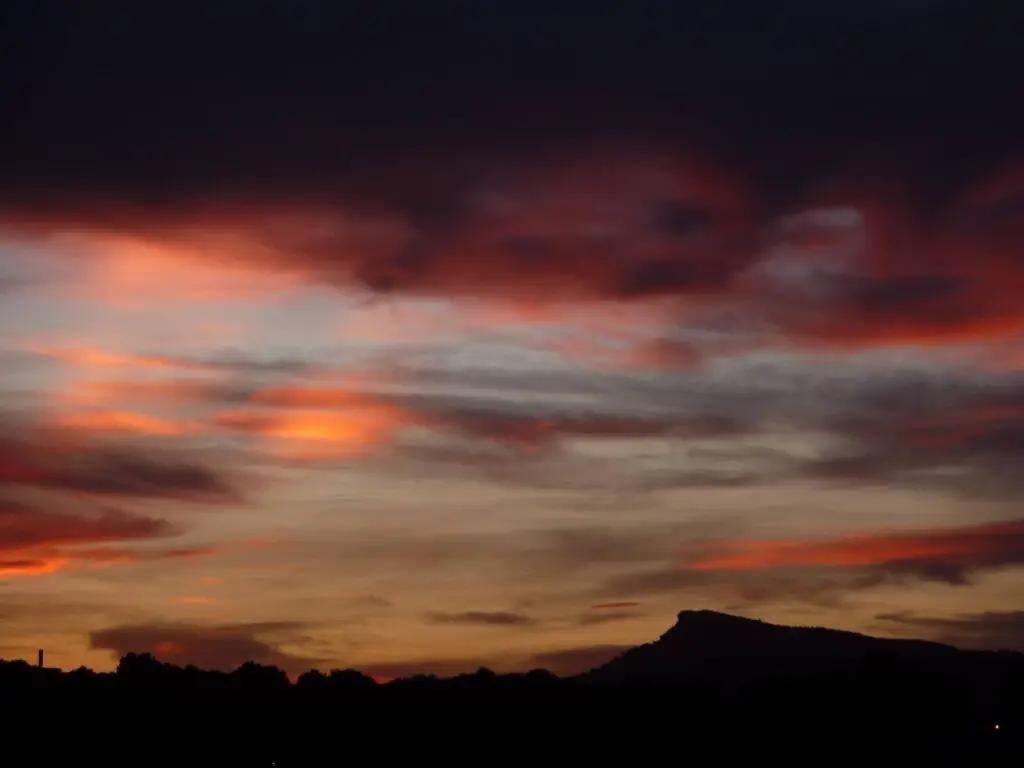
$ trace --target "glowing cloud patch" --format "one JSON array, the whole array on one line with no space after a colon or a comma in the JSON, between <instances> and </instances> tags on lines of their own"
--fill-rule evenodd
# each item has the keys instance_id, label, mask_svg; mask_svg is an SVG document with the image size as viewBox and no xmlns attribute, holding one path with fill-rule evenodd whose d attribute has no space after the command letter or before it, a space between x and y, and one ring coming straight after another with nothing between
<instances>
[{"instance_id":1,"label":"glowing cloud patch","mask_svg":"<svg viewBox=\"0 0 1024 768\"><path fill-rule=\"evenodd\" d=\"M356 457L365 455L384 442L405 424L400 410L381 405L364 405L339 411L287 411L279 413L240 411L221 414L215 421L218 425L227 429L253 434L264 438L278 455L299 459L321 459Z\"/></svg>"},{"instance_id":2,"label":"glowing cloud patch","mask_svg":"<svg viewBox=\"0 0 1024 768\"><path fill-rule=\"evenodd\" d=\"M913 561L939 560L956 564L993 563L1024 556L1021 539L1024 534L1024 524L1017 522L971 528L916 532L870 534L823 540L744 540L715 543L687 565L690 570L755 570L799 566L860 566Z\"/></svg>"}]
</instances>

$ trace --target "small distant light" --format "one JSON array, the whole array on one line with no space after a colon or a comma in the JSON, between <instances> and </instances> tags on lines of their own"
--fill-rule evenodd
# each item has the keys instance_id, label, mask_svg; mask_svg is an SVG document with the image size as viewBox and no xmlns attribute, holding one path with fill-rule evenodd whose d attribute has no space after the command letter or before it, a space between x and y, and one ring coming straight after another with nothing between
<instances>
[{"instance_id":1,"label":"small distant light","mask_svg":"<svg viewBox=\"0 0 1024 768\"><path fill-rule=\"evenodd\" d=\"M1000 726L999 724L995 724L993 729L997 731L1000 730Z\"/></svg>"}]
</instances>

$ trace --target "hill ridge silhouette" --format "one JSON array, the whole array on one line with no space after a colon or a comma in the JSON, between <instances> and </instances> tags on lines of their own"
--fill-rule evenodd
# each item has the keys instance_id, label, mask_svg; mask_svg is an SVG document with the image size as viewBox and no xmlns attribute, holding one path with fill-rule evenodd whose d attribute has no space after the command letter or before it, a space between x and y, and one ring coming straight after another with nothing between
<instances>
[{"instance_id":1,"label":"hill ridge silhouette","mask_svg":"<svg viewBox=\"0 0 1024 768\"><path fill-rule=\"evenodd\" d=\"M741 684L748 679L797 674L804 675L828 670L863 661L868 655L882 653L928 660L976 657L980 654L1010 654L1024 664L1024 654L1002 651L985 651L961 649L952 645L924 639L881 637L821 626L791 626L710 610L683 610L678 613L676 622L655 640L629 649L602 665L582 674L581 678L593 683L683 682L700 679Z\"/></svg>"},{"instance_id":2,"label":"hill ridge silhouette","mask_svg":"<svg viewBox=\"0 0 1024 768\"><path fill-rule=\"evenodd\" d=\"M678 748L679 739L725 756L747 744L791 754L831 739L865 760L904 749L919 762L926 754L936 764L983 765L990 755L1008 755L1024 748L1024 654L965 650L927 641L881 638L819 627L792 627L711 611L680 611L674 624L654 641L637 646L582 676L560 677L543 670L502 675L485 668L448 678L420 675L379 683L357 670L307 671L293 683L281 669L248 661L229 673L163 663L148 653L125 653L115 672L40 668L23 661L0 661L0 697L17 704L4 721L13 734L58 728L63 739L46 741L50 762L66 748L68 764L79 758L75 743L95 743L96 733L115 727L124 738L105 741L103 765L325 765L323 757L338 749L337 733L381 735L393 750L403 745L474 754L472 744L482 740L545 755L553 742L570 746L574 753L605 757L612 742L635 753L638 746ZM161 744L159 755L139 753L139 743Z\"/></svg>"},{"instance_id":3,"label":"hill ridge silhouette","mask_svg":"<svg viewBox=\"0 0 1024 768\"><path fill-rule=\"evenodd\" d=\"M604 682L623 677L629 682L647 682L658 673L673 672L672 668L652 669L632 680L618 672L608 674L622 664L623 659L636 659L655 650L658 655L647 657L647 662L672 662L672 656L697 653L705 660L712 656L735 660L736 653L770 656L789 642L806 651L816 643L837 658L851 649L861 652L880 651L938 653L968 657L991 656L1015 658L1024 664L1024 654L1016 651L965 649L949 644L927 639L883 637L818 625L789 625L708 609L682 609L677 614L676 621L657 638L625 650L607 662L583 673L559 676L545 669L506 673L496 673L485 665L478 665L475 670L445 676L425 672L392 678L378 683L373 677L353 667L333 668L328 673L313 667L302 675L344 675L348 680L363 679L382 685L416 679L450 680L471 677L509 677L544 674L560 679L581 679ZM247 660L231 671L202 667L192 664L180 666L159 659L156 654L146 651L133 651L122 655L116 672L96 672L85 667L69 670L53 667L38 668L25 660L0 660L0 667L21 667L38 674L57 675L84 675L137 674L140 669L173 669L194 674L231 675L254 670L276 670L284 682L290 682L284 672L276 667Z\"/></svg>"}]
</instances>

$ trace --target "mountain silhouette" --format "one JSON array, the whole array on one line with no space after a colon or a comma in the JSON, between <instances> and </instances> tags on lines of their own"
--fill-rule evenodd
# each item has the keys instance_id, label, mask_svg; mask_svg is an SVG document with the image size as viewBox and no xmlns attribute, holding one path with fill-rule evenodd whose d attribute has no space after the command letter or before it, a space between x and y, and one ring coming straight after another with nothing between
<instances>
[{"instance_id":1,"label":"mountain silhouette","mask_svg":"<svg viewBox=\"0 0 1024 768\"><path fill-rule=\"evenodd\" d=\"M407 749L411 760L436 755L453 762L461 756L480 762L479 744L500 745L501 755L535 759L561 749L578 760L607 760L613 747L636 761L641 747L661 756L682 743L695 754L715 753L723 762L772 755L821 757L821 744L841 744L844 758L864 762L900 754L915 765L1016 765L1024 751L1024 654L961 650L935 642L878 638L832 629L783 626L711 611L682 611L674 624L656 640L630 650L584 675L561 678L544 671L503 675L487 669L448 678L420 675L379 683L357 670L308 671L293 682L281 669L248 661L229 673L166 664L147 653L126 653L114 672L68 671L0 660L0 694L17 705L4 721L10 733L46 744L47 764L283 766L338 764L360 742L386 746L389 757Z\"/></svg>"},{"instance_id":2,"label":"mountain silhouette","mask_svg":"<svg viewBox=\"0 0 1024 768\"><path fill-rule=\"evenodd\" d=\"M952 646L921 640L879 638L851 632L817 627L785 626L708 610L684 610L678 614L676 623L655 641L630 649L602 666L580 676L585 682L605 684L642 683L674 684L704 682L722 686L736 686L770 678L794 678L842 672L885 660L909 663L930 668L983 667L997 655L1002 662L1024 663L1024 656L1017 654L960 650Z\"/></svg>"}]
</instances>

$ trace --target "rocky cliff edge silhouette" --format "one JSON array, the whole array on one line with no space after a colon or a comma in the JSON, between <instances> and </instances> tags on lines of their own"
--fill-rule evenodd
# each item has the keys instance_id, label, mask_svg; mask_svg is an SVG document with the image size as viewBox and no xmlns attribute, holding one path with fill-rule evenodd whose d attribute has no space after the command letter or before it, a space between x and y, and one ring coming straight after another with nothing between
<instances>
[{"instance_id":1,"label":"rocky cliff edge silhouette","mask_svg":"<svg viewBox=\"0 0 1024 768\"><path fill-rule=\"evenodd\" d=\"M844 672L871 663L887 660L933 669L991 666L1008 662L1024 665L1024 655L1004 652L965 651L940 643L921 640L879 638L851 632L817 627L785 626L707 610L684 610L678 614L676 623L655 641L630 649L604 665L579 676L582 681L601 684L648 683L670 684L704 682L716 685L743 684L765 678L790 678Z\"/></svg>"}]
</instances>

